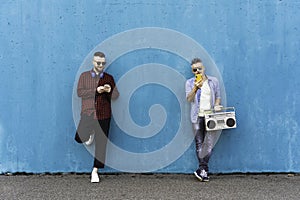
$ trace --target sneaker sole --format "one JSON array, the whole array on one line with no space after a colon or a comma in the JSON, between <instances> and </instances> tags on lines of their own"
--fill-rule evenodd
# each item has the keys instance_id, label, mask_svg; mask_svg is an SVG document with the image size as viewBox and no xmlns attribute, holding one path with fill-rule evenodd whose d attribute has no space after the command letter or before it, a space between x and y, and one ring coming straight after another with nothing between
<instances>
[{"instance_id":1,"label":"sneaker sole","mask_svg":"<svg viewBox=\"0 0 300 200\"><path fill-rule=\"evenodd\" d=\"M99 180L91 180L91 183L99 183L101 181Z\"/></svg>"},{"instance_id":2,"label":"sneaker sole","mask_svg":"<svg viewBox=\"0 0 300 200\"><path fill-rule=\"evenodd\" d=\"M198 175L195 171L194 173L195 177L200 181L203 181L203 179L199 176Z\"/></svg>"}]
</instances>

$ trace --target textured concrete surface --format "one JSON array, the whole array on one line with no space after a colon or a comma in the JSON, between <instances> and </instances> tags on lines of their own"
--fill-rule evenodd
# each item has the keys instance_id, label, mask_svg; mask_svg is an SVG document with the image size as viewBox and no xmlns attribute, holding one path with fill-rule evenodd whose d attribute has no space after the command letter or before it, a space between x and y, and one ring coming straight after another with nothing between
<instances>
[{"instance_id":1,"label":"textured concrete surface","mask_svg":"<svg viewBox=\"0 0 300 200\"><path fill-rule=\"evenodd\" d=\"M252 199L296 199L300 199L300 175L276 174L252 174L210 175L211 180L208 183L200 182L192 175L188 174L109 174L101 175L101 183L90 183L90 174L60 174L56 175L0 175L0 199L6 200L15 199L111 199L211 199Z\"/></svg>"}]
</instances>

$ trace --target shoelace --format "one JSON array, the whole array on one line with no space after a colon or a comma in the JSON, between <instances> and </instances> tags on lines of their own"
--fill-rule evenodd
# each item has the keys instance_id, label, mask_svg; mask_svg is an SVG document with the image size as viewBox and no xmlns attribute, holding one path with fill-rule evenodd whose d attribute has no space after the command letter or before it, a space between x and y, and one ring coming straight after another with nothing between
<instances>
[{"instance_id":1,"label":"shoelace","mask_svg":"<svg viewBox=\"0 0 300 200\"><path fill-rule=\"evenodd\" d=\"M207 177L207 174L205 170L201 170L200 176L201 175L203 177Z\"/></svg>"}]
</instances>

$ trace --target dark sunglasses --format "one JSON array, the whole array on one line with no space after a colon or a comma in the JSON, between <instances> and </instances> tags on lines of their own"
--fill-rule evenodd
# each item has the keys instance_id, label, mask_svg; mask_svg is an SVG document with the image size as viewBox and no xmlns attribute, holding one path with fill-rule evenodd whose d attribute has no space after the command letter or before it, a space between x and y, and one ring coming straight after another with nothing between
<instances>
[{"instance_id":1,"label":"dark sunglasses","mask_svg":"<svg viewBox=\"0 0 300 200\"><path fill-rule=\"evenodd\" d=\"M198 70L202 70L202 68L193 68L193 70L192 68L193 72L197 72Z\"/></svg>"},{"instance_id":2,"label":"dark sunglasses","mask_svg":"<svg viewBox=\"0 0 300 200\"><path fill-rule=\"evenodd\" d=\"M106 62L96 62L98 66L99 65L101 64L104 65L106 64Z\"/></svg>"}]
</instances>

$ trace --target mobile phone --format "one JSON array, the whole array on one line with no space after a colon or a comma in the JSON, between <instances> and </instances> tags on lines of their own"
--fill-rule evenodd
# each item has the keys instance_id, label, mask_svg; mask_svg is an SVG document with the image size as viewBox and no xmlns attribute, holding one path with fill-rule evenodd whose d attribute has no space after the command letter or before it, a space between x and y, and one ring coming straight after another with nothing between
<instances>
[{"instance_id":1,"label":"mobile phone","mask_svg":"<svg viewBox=\"0 0 300 200\"><path fill-rule=\"evenodd\" d=\"M195 82L198 82L202 80L202 74L195 74Z\"/></svg>"}]
</instances>

